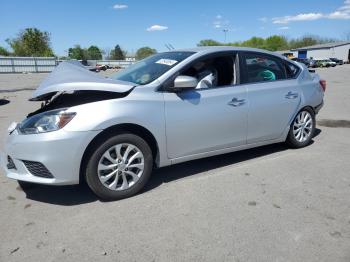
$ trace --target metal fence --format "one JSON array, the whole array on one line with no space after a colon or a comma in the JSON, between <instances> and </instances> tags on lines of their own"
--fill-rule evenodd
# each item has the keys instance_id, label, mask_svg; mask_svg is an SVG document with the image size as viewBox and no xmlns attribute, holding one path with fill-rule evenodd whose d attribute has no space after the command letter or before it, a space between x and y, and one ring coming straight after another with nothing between
<instances>
[{"instance_id":1,"label":"metal fence","mask_svg":"<svg viewBox=\"0 0 350 262\"><path fill-rule=\"evenodd\" d=\"M96 64L101 65L106 65L113 68L115 67L126 68L135 63L136 61L117 60L88 60L89 65L96 66Z\"/></svg>"},{"instance_id":2,"label":"metal fence","mask_svg":"<svg viewBox=\"0 0 350 262\"><path fill-rule=\"evenodd\" d=\"M0 57L0 73L33 73L50 72L63 60L58 60L54 57ZM113 68L117 67L120 68L126 68L131 65L135 63L135 61L117 60L88 60L88 64L91 66L96 66L96 64L103 65L107 65Z\"/></svg>"},{"instance_id":3,"label":"metal fence","mask_svg":"<svg viewBox=\"0 0 350 262\"><path fill-rule=\"evenodd\" d=\"M56 59L55 57L0 57L0 73L26 73L33 72L37 73L44 72L50 72L55 68L57 64Z\"/></svg>"}]
</instances>

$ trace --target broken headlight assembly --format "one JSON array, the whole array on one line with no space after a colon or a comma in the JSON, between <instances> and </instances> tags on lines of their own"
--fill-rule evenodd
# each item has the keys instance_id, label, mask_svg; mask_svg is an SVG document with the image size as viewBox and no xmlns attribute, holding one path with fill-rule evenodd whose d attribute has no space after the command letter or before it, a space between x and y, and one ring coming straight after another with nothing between
<instances>
[{"instance_id":1,"label":"broken headlight assembly","mask_svg":"<svg viewBox=\"0 0 350 262\"><path fill-rule=\"evenodd\" d=\"M35 115L29 117L17 126L17 128L20 134L36 134L50 132L58 130L62 128L72 120L77 113L71 112L65 112L66 109L60 109L58 110L54 110L45 112Z\"/></svg>"}]
</instances>

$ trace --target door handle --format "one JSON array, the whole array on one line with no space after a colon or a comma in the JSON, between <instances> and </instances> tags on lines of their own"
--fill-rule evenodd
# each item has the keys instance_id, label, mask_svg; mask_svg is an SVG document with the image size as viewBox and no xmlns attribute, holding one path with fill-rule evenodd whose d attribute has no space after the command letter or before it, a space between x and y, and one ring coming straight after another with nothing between
<instances>
[{"instance_id":1,"label":"door handle","mask_svg":"<svg viewBox=\"0 0 350 262\"><path fill-rule=\"evenodd\" d=\"M236 107L241 106L245 104L245 99L243 99L233 98L228 104L228 105Z\"/></svg>"},{"instance_id":2,"label":"door handle","mask_svg":"<svg viewBox=\"0 0 350 262\"><path fill-rule=\"evenodd\" d=\"M285 98L290 99L294 99L298 98L299 94L298 96L298 93L294 93L290 91L285 95Z\"/></svg>"}]
</instances>

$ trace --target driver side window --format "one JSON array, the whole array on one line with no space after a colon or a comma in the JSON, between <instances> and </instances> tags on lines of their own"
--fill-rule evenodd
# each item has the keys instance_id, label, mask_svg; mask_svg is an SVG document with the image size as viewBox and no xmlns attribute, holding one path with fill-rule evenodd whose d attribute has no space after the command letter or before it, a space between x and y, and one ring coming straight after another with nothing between
<instances>
[{"instance_id":1,"label":"driver side window","mask_svg":"<svg viewBox=\"0 0 350 262\"><path fill-rule=\"evenodd\" d=\"M198 60L194 62L186 69L179 74L182 75L191 76L197 78L198 82L196 89L203 89L219 87L233 85L235 81L234 77L235 59L234 55L220 55L222 56L207 58L202 60Z\"/></svg>"}]
</instances>

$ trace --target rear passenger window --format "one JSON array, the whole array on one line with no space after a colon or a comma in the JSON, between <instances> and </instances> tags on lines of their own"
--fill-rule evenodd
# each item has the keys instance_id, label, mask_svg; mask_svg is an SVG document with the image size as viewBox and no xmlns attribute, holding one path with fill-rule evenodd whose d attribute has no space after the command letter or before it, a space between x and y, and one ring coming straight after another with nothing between
<instances>
[{"instance_id":1,"label":"rear passenger window","mask_svg":"<svg viewBox=\"0 0 350 262\"><path fill-rule=\"evenodd\" d=\"M248 83L262 82L269 81L274 81L284 79L286 79L285 70L281 61L277 58L273 58L267 55L261 54L257 54L245 54L243 58L243 62L245 65L245 72L243 72L244 78L243 82Z\"/></svg>"},{"instance_id":2,"label":"rear passenger window","mask_svg":"<svg viewBox=\"0 0 350 262\"><path fill-rule=\"evenodd\" d=\"M291 63L287 62L286 65L286 69L287 79L291 79L296 77L298 74L300 70L301 69L297 66Z\"/></svg>"}]
</instances>

